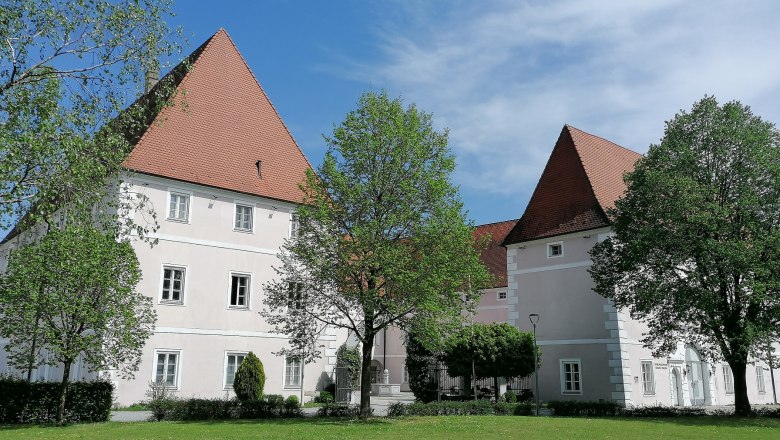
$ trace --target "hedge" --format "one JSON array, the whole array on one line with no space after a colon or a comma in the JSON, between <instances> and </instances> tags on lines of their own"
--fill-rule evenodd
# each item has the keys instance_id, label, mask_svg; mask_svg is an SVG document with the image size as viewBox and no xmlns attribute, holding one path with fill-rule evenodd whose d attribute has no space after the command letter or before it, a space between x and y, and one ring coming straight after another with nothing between
<instances>
[{"instance_id":1,"label":"hedge","mask_svg":"<svg viewBox=\"0 0 780 440\"><path fill-rule=\"evenodd\" d=\"M530 415L535 405L527 404L508 403L504 402L492 403L488 400L460 401L455 401L405 404L400 402L392 404L388 407L388 416L392 417L409 416L432 416L455 415Z\"/></svg>"},{"instance_id":2,"label":"hedge","mask_svg":"<svg viewBox=\"0 0 780 440\"><path fill-rule=\"evenodd\" d=\"M588 401L572 401L549 401L546 406L552 411L552 415L559 416L614 416L618 415L622 407L616 403L605 401L598 402Z\"/></svg>"},{"instance_id":3,"label":"hedge","mask_svg":"<svg viewBox=\"0 0 780 440\"><path fill-rule=\"evenodd\" d=\"M0 424L37 423L54 423L56 420L61 383L52 382L29 382L20 379L6 378L0 378ZM69 382L66 398L64 419L66 423L76 423L103 422L109 420L113 397L113 387L111 383L106 381L95 381L91 382Z\"/></svg>"},{"instance_id":4,"label":"hedge","mask_svg":"<svg viewBox=\"0 0 780 440\"><path fill-rule=\"evenodd\" d=\"M235 399L228 400L222 399L202 399L198 398L186 399L168 399L149 402L149 406L152 410L157 420L180 421L222 420L237 419L264 419L302 417L302 413L297 397L291 396L286 399L279 395L267 395L264 399L242 401Z\"/></svg>"}]
</instances>

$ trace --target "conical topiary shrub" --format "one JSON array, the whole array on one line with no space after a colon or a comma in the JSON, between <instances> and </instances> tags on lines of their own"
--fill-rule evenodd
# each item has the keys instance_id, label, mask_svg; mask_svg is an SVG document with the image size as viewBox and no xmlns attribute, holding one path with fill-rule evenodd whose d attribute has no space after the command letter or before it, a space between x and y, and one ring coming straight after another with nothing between
<instances>
[{"instance_id":1,"label":"conical topiary shrub","mask_svg":"<svg viewBox=\"0 0 780 440\"><path fill-rule=\"evenodd\" d=\"M253 352L249 352L243 360L236 372L233 384L234 391L238 399L242 401L259 400L263 395L264 384L266 379L262 362L259 359Z\"/></svg>"}]
</instances>

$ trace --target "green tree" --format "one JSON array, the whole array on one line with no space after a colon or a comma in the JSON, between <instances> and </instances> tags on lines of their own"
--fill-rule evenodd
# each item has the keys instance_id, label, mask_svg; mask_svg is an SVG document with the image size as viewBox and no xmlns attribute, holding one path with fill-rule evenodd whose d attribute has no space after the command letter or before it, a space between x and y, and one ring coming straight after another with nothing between
<instances>
[{"instance_id":1,"label":"green tree","mask_svg":"<svg viewBox=\"0 0 780 440\"><path fill-rule=\"evenodd\" d=\"M359 387L359 380L361 368L361 356L357 348L358 347L351 347L346 344L342 344L336 352L336 366L343 369L347 377L343 382L346 385L351 388Z\"/></svg>"},{"instance_id":2,"label":"green tree","mask_svg":"<svg viewBox=\"0 0 780 440\"><path fill-rule=\"evenodd\" d=\"M243 360L236 371L233 385L234 391L238 399L242 401L250 401L262 398L266 379L263 364L253 352L249 352Z\"/></svg>"},{"instance_id":3,"label":"green tree","mask_svg":"<svg viewBox=\"0 0 780 440\"><path fill-rule=\"evenodd\" d=\"M440 356L438 356L431 350L417 337L416 332L412 329L406 333L405 343L406 353L406 358L405 363L409 378L409 386L416 399L425 403L430 402L437 399L436 380L430 369L438 364Z\"/></svg>"},{"instance_id":4,"label":"green tree","mask_svg":"<svg viewBox=\"0 0 780 440\"><path fill-rule=\"evenodd\" d=\"M0 279L0 308L4 317L0 321L0 337L8 339L9 364L21 369L28 367L30 352L34 355L37 365L63 365L62 385L57 419L62 422L68 382L72 365L80 356L91 371L112 369L129 378L137 369L145 342L152 333L156 316L150 299L134 290L141 276L135 252L129 242L118 242L113 235L89 227L69 226L62 230L53 230L37 242L14 250L11 256L7 271Z\"/></svg>"},{"instance_id":5,"label":"green tree","mask_svg":"<svg viewBox=\"0 0 780 440\"><path fill-rule=\"evenodd\" d=\"M24 219L28 225L52 221L53 213L67 211L68 218L101 215L102 227L131 228L143 236L147 227L137 225L128 217L116 217L115 211L146 204L126 188L117 192L120 166L140 129L148 122L145 118L156 109L171 102L172 80L159 85L156 92L126 109L139 96L146 83L145 72L160 72L159 58L178 52L179 44L163 19L170 14L171 0L6 0L0 6L0 158L0 230Z\"/></svg>"},{"instance_id":6,"label":"green tree","mask_svg":"<svg viewBox=\"0 0 780 440\"><path fill-rule=\"evenodd\" d=\"M517 328L506 323L494 324L475 323L462 329L452 337L445 350L443 358L450 376L464 376L469 383L473 372L477 379L486 378L494 378L495 398L499 399L499 389L498 378L503 377L509 379L516 377L528 377L534 372L534 345L533 334L526 332L520 332Z\"/></svg>"},{"instance_id":7,"label":"green tree","mask_svg":"<svg viewBox=\"0 0 780 440\"><path fill-rule=\"evenodd\" d=\"M479 260L479 253L456 190L449 180L456 163L447 146L447 134L434 131L430 115L420 111L413 105L405 107L400 99L390 99L386 93L368 93L361 97L358 105L326 140L329 146L323 163L315 174L311 171L302 187L305 202L297 209L299 224L298 234L281 249L278 279L266 285L267 320L273 314L279 316L273 323L280 332L284 332L286 322L293 326L302 321L313 320L351 331L362 345L361 394L361 415L368 415L370 410L370 361L376 334L389 325L406 326L414 318L418 322L459 321L468 302L475 303L478 288L486 286L490 276ZM303 283L305 293L301 298L302 314L287 314L290 282ZM433 325L428 324L429 333L434 333Z\"/></svg>"},{"instance_id":8,"label":"green tree","mask_svg":"<svg viewBox=\"0 0 780 440\"><path fill-rule=\"evenodd\" d=\"M748 107L736 102L719 105L714 97L706 97L694 105L690 112L681 112L668 122L660 144L651 146L647 154L625 178L628 186L626 194L609 214L613 220L614 236L595 246L591 252L593 264L590 270L596 285L594 291L614 301L616 307L628 309L634 318L644 321L650 327L644 341L658 356L674 350L678 340L694 345L712 358L723 357L730 366L734 376L736 413L742 415L751 412L746 383L746 366L763 341L780 326L780 134L773 125L752 114Z\"/></svg>"}]
</instances>

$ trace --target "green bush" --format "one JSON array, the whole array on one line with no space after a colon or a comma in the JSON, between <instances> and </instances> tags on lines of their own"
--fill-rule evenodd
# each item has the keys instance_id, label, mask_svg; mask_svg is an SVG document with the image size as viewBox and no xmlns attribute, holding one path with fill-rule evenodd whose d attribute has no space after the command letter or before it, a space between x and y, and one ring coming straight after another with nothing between
<instances>
[{"instance_id":1,"label":"green bush","mask_svg":"<svg viewBox=\"0 0 780 440\"><path fill-rule=\"evenodd\" d=\"M621 408L617 403L612 402L576 401L568 400L566 401L551 401L547 403L547 407L552 411L552 415L559 416L612 416L619 415Z\"/></svg>"},{"instance_id":2,"label":"green bush","mask_svg":"<svg viewBox=\"0 0 780 440\"><path fill-rule=\"evenodd\" d=\"M360 406L356 404L351 404L333 403L331 404L326 404L318 409L317 415L323 417L351 417L355 418L360 416ZM371 409L371 414L373 414L373 409Z\"/></svg>"},{"instance_id":3,"label":"green bush","mask_svg":"<svg viewBox=\"0 0 780 440\"><path fill-rule=\"evenodd\" d=\"M392 404L388 407L388 416L392 417L409 416L430 416L469 415L530 415L533 407L532 405L501 402L494 404L487 400L470 401L456 402L457 401L406 404L399 402Z\"/></svg>"},{"instance_id":4,"label":"green bush","mask_svg":"<svg viewBox=\"0 0 780 440\"><path fill-rule=\"evenodd\" d=\"M508 403L516 403L517 401L517 396L513 391L509 390L505 392L503 396L505 401Z\"/></svg>"},{"instance_id":5,"label":"green bush","mask_svg":"<svg viewBox=\"0 0 780 440\"><path fill-rule=\"evenodd\" d=\"M619 415L627 417L650 417L657 418L680 417L703 416L708 414L705 408L697 407L678 407L670 406L655 405L651 406L638 406L630 408L626 408L621 410Z\"/></svg>"},{"instance_id":6,"label":"green bush","mask_svg":"<svg viewBox=\"0 0 780 440\"><path fill-rule=\"evenodd\" d=\"M179 421L221 420L240 419L270 419L284 417L302 417L297 396L291 396L286 400L278 395L269 395L264 399L241 401L234 399L229 400L219 399L191 399L167 400L162 416L159 420Z\"/></svg>"},{"instance_id":7,"label":"green bush","mask_svg":"<svg viewBox=\"0 0 780 440\"><path fill-rule=\"evenodd\" d=\"M358 388L361 365L361 355L357 347L350 347L343 343L336 352L336 363L338 368L346 368L347 376L345 383L349 388Z\"/></svg>"},{"instance_id":8,"label":"green bush","mask_svg":"<svg viewBox=\"0 0 780 440\"><path fill-rule=\"evenodd\" d=\"M284 402L285 416L292 416L297 414L301 412L301 408L300 403L298 397L294 395L291 395L286 398Z\"/></svg>"},{"instance_id":9,"label":"green bush","mask_svg":"<svg viewBox=\"0 0 780 440\"><path fill-rule=\"evenodd\" d=\"M59 402L60 383L46 382L28 382L23 380L11 378L1 378L0 383L0 424L33 423L56 423L57 410ZM109 381L94 381L92 382L72 382L68 384L64 418L67 423L105 422L109 419L111 407L113 400L113 387Z\"/></svg>"},{"instance_id":10,"label":"green bush","mask_svg":"<svg viewBox=\"0 0 780 440\"><path fill-rule=\"evenodd\" d=\"M319 403L330 403L334 402L334 398L332 394L330 392L326 391L322 391L319 395L314 398L314 402Z\"/></svg>"},{"instance_id":11,"label":"green bush","mask_svg":"<svg viewBox=\"0 0 780 440\"><path fill-rule=\"evenodd\" d=\"M259 359L254 353L250 351L243 360L236 372L233 385L234 391L238 399L242 401L257 400L263 396L263 391L266 379L262 362Z\"/></svg>"}]
</instances>

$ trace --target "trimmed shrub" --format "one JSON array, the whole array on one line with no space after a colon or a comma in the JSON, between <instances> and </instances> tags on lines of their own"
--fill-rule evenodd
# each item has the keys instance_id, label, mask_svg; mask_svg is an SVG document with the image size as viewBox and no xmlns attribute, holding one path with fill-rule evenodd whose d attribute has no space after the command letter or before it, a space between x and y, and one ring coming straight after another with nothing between
<instances>
[{"instance_id":1,"label":"trimmed shrub","mask_svg":"<svg viewBox=\"0 0 780 440\"><path fill-rule=\"evenodd\" d=\"M637 406L630 408L626 408L621 410L619 415L627 417L657 417L661 418L701 416L707 415L706 409L701 407L678 407L670 406L654 405L652 406Z\"/></svg>"},{"instance_id":2,"label":"trimmed shrub","mask_svg":"<svg viewBox=\"0 0 780 440\"><path fill-rule=\"evenodd\" d=\"M614 416L620 413L621 408L617 403L611 402L577 401L551 401L547 403L547 407L552 411L552 415L557 416Z\"/></svg>"},{"instance_id":3,"label":"trimmed shrub","mask_svg":"<svg viewBox=\"0 0 780 440\"><path fill-rule=\"evenodd\" d=\"M513 391L509 390L505 392L503 396L505 401L508 403L516 403L517 401L517 396Z\"/></svg>"},{"instance_id":4,"label":"trimmed shrub","mask_svg":"<svg viewBox=\"0 0 780 440\"><path fill-rule=\"evenodd\" d=\"M780 418L780 408L775 408L763 407L765 408L760 408L754 411L757 416L763 417L774 418Z\"/></svg>"},{"instance_id":5,"label":"trimmed shrub","mask_svg":"<svg viewBox=\"0 0 780 440\"><path fill-rule=\"evenodd\" d=\"M227 400L221 399L190 399L168 400L161 420L178 421L222 420L239 419L270 419L284 417L302 417L297 396L291 396L287 400L277 395L269 395L267 399L240 401L236 399Z\"/></svg>"},{"instance_id":6,"label":"trimmed shrub","mask_svg":"<svg viewBox=\"0 0 780 440\"><path fill-rule=\"evenodd\" d=\"M254 353L250 351L243 360L235 374L233 386L237 398L242 401L257 400L262 397L266 378L262 362L259 359Z\"/></svg>"},{"instance_id":7,"label":"trimmed shrub","mask_svg":"<svg viewBox=\"0 0 780 440\"><path fill-rule=\"evenodd\" d=\"M317 403L330 403L334 402L334 398L332 394L330 392L326 391L322 391L319 395L314 398L314 402Z\"/></svg>"},{"instance_id":8,"label":"trimmed shrub","mask_svg":"<svg viewBox=\"0 0 780 440\"><path fill-rule=\"evenodd\" d=\"M61 384L52 382L28 382L24 380L3 377L0 381L0 424L35 423L52 423L56 422L57 411ZM109 419L113 398L113 387L111 383L106 381L95 381L91 382L69 382L66 399L64 419L65 423L78 423L103 422Z\"/></svg>"},{"instance_id":9,"label":"trimmed shrub","mask_svg":"<svg viewBox=\"0 0 780 440\"><path fill-rule=\"evenodd\" d=\"M323 417L349 417L356 418L360 416L360 406L357 404L349 404L334 403L330 404L327 404L319 408L316 415ZM371 409L371 415L373 415L373 409Z\"/></svg>"},{"instance_id":10,"label":"trimmed shrub","mask_svg":"<svg viewBox=\"0 0 780 440\"><path fill-rule=\"evenodd\" d=\"M392 404L388 407L388 417L413 416L485 415L530 415L533 407L532 405L501 402L494 404L487 400L457 402L453 401L443 402L419 403L406 404L399 402Z\"/></svg>"},{"instance_id":11,"label":"trimmed shrub","mask_svg":"<svg viewBox=\"0 0 780 440\"><path fill-rule=\"evenodd\" d=\"M298 397L294 395L290 395L285 399L284 404L285 415L289 417L289 416L293 416L298 414L301 412L300 407L301 409L300 403Z\"/></svg>"}]
</instances>

